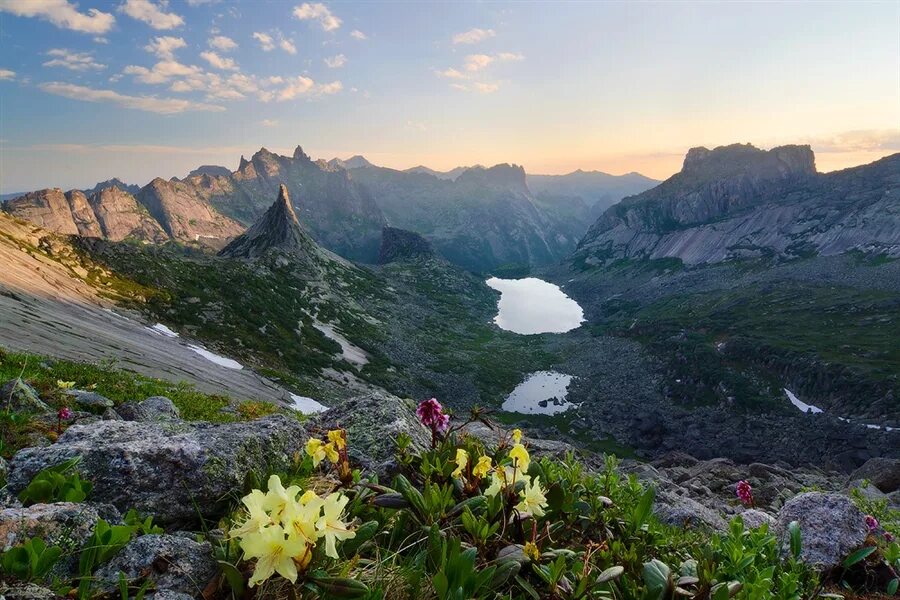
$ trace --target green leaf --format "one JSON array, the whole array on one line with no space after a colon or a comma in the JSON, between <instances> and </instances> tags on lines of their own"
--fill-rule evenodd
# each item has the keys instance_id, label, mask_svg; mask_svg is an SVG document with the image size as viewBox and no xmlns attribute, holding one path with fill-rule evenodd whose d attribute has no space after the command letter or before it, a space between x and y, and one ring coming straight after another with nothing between
<instances>
[{"instance_id":1,"label":"green leaf","mask_svg":"<svg viewBox=\"0 0 900 600\"><path fill-rule=\"evenodd\" d=\"M843 563L843 568L849 568L863 560L877 550L877 547L873 546L867 546L854 552L845 559Z\"/></svg>"},{"instance_id":2,"label":"green leaf","mask_svg":"<svg viewBox=\"0 0 900 600\"><path fill-rule=\"evenodd\" d=\"M613 566L603 571L597 578L596 583L600 584L616 579L621 576L624 572L624 567L620 566Z\"/></svg>"},{"instance_id":3,"label":"green leaf","mask_svg":"<svg viewBox=\"0 0 900 600\"><path fill-rule=\"evenodd\" d=\"M802 549L802 542L800 526L797 521L792 521L788 526L790 537L790 547L792 558L799 560Z\"/></svg>"},{"instance_id":4,"label":"green leaf","mask_svg":"<svg viewBox=\"0 0 900 600\"><path fill-rule=\"evenodd\" d=\"M892 596L896 594L900 585L900 579L895 578L889 582L886 589L887 596Z\"/></svg>"},{"instance_id":5,"label":"green leaf","mask_svg":"<svg viewBox=\"0 0 900 600\"><path fill-rule=\"evenodd\" d=\"M312 578L313 583L324 592L325 597L346 598L362 598L368 596L369 592L369 588L363 583L357 580L351 578L335 577L325 577L321 578Z\"/></svg>"},{"instance_id":6,"label":"green leaf","mask_svg":"<svg viewBox=\"0 0 900 600\"><path fill-rule=\"evenodd\" d=\"M643 577L646 589L646 597L654 600L667 598L672 587L671 571L666 564L654 558L653 560L644 564L643 569Z\"/></svg>"},{"instance_id":7,"label":"green leaf","mask_svg":"<svg viewBox=\"0 0 900 600\"><path fill-rule=\"evenodd\" d=\"M220 570L223 574L233 593L233 596L239 598L243 596L245 589L245 583L243 575L238 570L235 566L228 562L219 560L218 565Z\"/></svg>"}]
</instances>

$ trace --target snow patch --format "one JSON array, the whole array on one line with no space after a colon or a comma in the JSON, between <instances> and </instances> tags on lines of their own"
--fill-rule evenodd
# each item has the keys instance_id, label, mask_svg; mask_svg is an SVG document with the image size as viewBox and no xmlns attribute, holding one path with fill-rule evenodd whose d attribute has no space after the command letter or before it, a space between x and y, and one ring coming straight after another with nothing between
<instances>
[{"instance_id":1,"label":"snow patch","mask_svg":"<svg viewBox=\"0 0 900 600\"><path fill-rule=\"evenodd\" d=\"M146 328L149 330L160 335L171 338L175 338L179 337L179 333L175 332L163 324L159 323L154 325Z\"/></svg>"},{"instance_id":2,"label":"snow patch","mask_svg":"<svg viewBox=\"0 0 900 600\"><path fill-rule=\"evenodd\" d=\"M298 395L291 393L290 396L294 403L293 408L304 414L310 414L323 412L329 409L314 399L307 397Z\"/></svg>"},{"instance_id":3,"label":"snow patch","mask_svg":"<svg viewBox=\"0 0 900 600\"><path fill-rule=\"evenodd\" d=\"M803 402L793 393L784 387L785 392L792 404L805 413L811 413L815 414L825 412L820 408Z\"/></svg>"},{"instance_id":4,"label":"snow patch","mask_svg":"<svg viewBox=\"0 0 900 600\"><path fill-rule=\"evenodd\" d=\"M243 369L242 365L236 361L213 353L198 345L190 344L187 347L201 356L214 363L226 368L237 370Z\"/></svg>"}]
</instances>

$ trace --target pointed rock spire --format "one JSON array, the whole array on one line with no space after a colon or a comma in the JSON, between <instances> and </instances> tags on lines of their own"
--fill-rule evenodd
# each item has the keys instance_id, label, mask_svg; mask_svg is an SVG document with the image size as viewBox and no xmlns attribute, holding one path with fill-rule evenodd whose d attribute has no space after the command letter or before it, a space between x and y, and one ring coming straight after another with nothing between
<instances>
[{"instance_id":1,"label":"pointed rock spire","mask_svg":"<svg viewBox=\"0 0 900 600\"><path fill-rule=\"evenodd\" d=\"M287 187L281 183L278 198L262 217L244 233L228 244L219 254L231 258L245 258L249 259L261 257L272 252L291 255L293 259L307 261L320 252L317 245L302 228L291 203Z\"/></svg>"}]
</instances>

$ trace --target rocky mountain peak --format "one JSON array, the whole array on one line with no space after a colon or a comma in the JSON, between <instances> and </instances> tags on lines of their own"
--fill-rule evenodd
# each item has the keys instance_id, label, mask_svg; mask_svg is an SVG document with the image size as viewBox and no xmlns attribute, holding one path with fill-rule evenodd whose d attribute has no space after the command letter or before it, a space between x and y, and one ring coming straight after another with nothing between
<instances>
[{"instance_id":1,"label":"rocky mountain peak","mask_svg":"<svg viewBox=\"0 0 900 600\"><path fill-rule=\"evenodd\" d=\"M489 168L473 167L462 172L456 180L458 182L510 189L519 192L528 192L525 170L521 165L502 163Z\"/></svg>"},{"instance_id":2,"label":"rocky mountain peak","mask_svg":"<svg viewBox=\"0 0 900 600\"><path fill-rule=\"evenodd\" d=\"M274 253L288 255L294 260L299 259L304 262L311 262L318 249L315 243L302 228L292 205L286 185L280 184L278 198L258 221L251 226L247 231L233 240L220 251L219 255L230 258L256 259Z\"/></svg>"},{"instance_id":3,"label":"rocky mountain peak","mask_svg":"<svg viewBox=\"0 0 900 600\"><path fill-rule=\"evenodd\" d=\"M202 165L189 173L187 177L203 175L229 177L231 175L231 171L225 167L217 165Z\"/></svg>"},{"instance_id":4,"label":"rocky mountain peak","mask_svg":"<svg viewBox=\"0 0 900 600\"><path fill-rule=\"evenodd\" d=\"M816 173L814 155L809 145L791 145L776 147L768 151L757 148L750 144L734 144L718 147L712 150L702 147L691 148L686 154L681 173L689 175L714 178L728 176L743 172L756 177L779 179L801 176L808 176Z\"/></svg>"},{"instance_id":5,"label":"rocky mountain peak","mask_svg":"<svg viewBox=\"0 0 900 600\"><path fill-rule=\"evenodd\" d=\"M292 156L295 161L300 160L306 162L310 162L311 160L310 156L304 152L301 146L297 145L294 151Z\"/></svg>"},{"instance_id":6,"label":"rocky mountain peak","mask_svg":"<svg viewBox=\"0 0 900 600\"><path fill-rule=\"evenodd\" d=\"M434 258L435 253L430 243L420 235L411 231L387 226L382 229L382 238L379 256L379 264L386 264L406 260Z\"/></svg>"},{"instance_id":7,"label":"rocky mountain peak","mask_svg":"<svg viewBox=\"0 0 900 600\"><path fill-rule=\"evenodd\" d=\"M243 170L250 165L250 164L243 155L241 155L238 170L241 171Z\"/></svg>"}]
</instances>

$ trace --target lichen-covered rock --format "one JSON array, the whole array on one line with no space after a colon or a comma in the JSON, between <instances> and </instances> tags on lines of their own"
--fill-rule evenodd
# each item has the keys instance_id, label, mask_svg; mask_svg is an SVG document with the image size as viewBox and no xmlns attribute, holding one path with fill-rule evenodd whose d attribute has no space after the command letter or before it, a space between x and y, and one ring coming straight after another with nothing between
<instances>
[{"instance_id":1,"label":"lichen-covered rock","mask_svg":"<svg viewBox=\"0 0 900 600\"><path fill-rule=\"evenodd\" d=\"M51 411L50 407L40 399L38 392L35 388L20 379L16 379L6 382L0 389L0 404L4 409L8 408L14 412L25 413L30 414Z\"/></svg>"},{"instance_id":2,"label":"lichen-covered rock","mask_svg":"<svg viewBox=\"0 0 900 600\"><path fill-rule=\"evenodd\" d=\"M748 509L740 513L743 522L746 529L756 529L765 524L770 526L770 528L774 526L776 519L767 513L757 509Z\"/></svg>"},{"instance_id":3,"label":"lichen-covered rock","mask_svg":"<svg viewBox=\"0 0 900 600\"><path fill-rule=\"evenodd\" d=\"M415 403L411 400L399 398L390 394L375 392L350 399L310 420L307 428L312 435L318 435L325 430L341 427L346 429L348 433L350 459L361 467L373 470L381 475L387 474L392 470L391 465L396 449L395 438L402 432L412 437L414 448L423 449L430 446L431 434L419 423L415 414Z\"/></svg>"},{"instance_id":4,"label":"lichen-covered rock","mask_svg":"<svg viewBox=\"0 0 900 600\"><path fill-rule=\"evenodd\" d=\"M83 477L93 482L92 500L111 503L122 510L134 508L166 525L194 523L201 517L217 518L228 503L228 496L241 488L249 471L262 477L287 466L295 452L301 451L308 436L300 422L281 415L272 415L252 422L222 424L169 422L145 423L125 421L100 421L87 425L74 425L67 430L54 445L44 448L28 448L17 453L10 464L9 487L14 492L23 489L38 471L77 456L81 457L78 468Z\"/></svg>"},{"instance_id":5,"label":"lichen-covered rock","mask_svg":"<svg viewBox=\"0 0 900 600\"><path fill-rule=\"evenodd\" d=\"M900 490L900 459L880 458L872 458L867 461L852 473L849 479L850 481L861 480L867 480L882 492L888 494L895 491Z\"/></svg>"},{"instance_id":6,"label":"lichen-covered rock","mask_svg":"<svg viewBox=\"0 0 900 600\"><path fill-rule=\"evenodd\" d=\"M568 452L576 449L568 443L553 440L531 437L526 433L523 440L532 456L537 457L545 456L558 458L563 456ZM473 436L490 446L496 446L501 440L509 438L510 430L499 426L492 428L481 422L473 422L464 427L459 431Z\"/></svg>"},{"instance_id":7,"label":"lichen-covered rock","mask_svg":"<svg viewBox=\"0 0 900 600\"><path fill-rule=\"evenodd\" d=\"M113 401L101 395L91 391L75 389L65 391L67 395L72 397L77 405L83 409L95 413L101 413L106 409L115 406Z\"/></svg>"},{"instance_id":8,"label":"lichen-covered rock","mask_svg":"<svg viewBox=\"0 0 900 600\"><path fill-rule=\"evenodd\" d=\"M807 564L824 571L839 565L847 555L864 544L868 533L863 514L847 496L835 493L807 492L796 496L787 502L778 514L775 530L785 552L789 547L788 525L795 520L800 524L802 543L802 551L800 559Z\"/></svg>"},{"instance_id":9,"label":"lichen-covered rock","mask_svg":"<svg viewBox=\"0 0 900 600\"><path fill-rule=\"evenodd\" d=\"M654 513L660 521L666 524L683 527L706 528L718 531L723 531L727 530L728 525L725 519L716 511L687 496L681 496L669 490L658 489L653 509Z\"/></svg>"},{"instance_id":10,"label":"lichen-covered rock","mask_svg":"<svg viewBox=\"0 0 900 600\"><path fill-rule=\"evenodd\" d=\"M160 421L176 421L180 419L180 411L169 398L161 396L152 396L139 403L132 402L126 403L118 407L116 411L124 420L131 421L149 422Z\"/></svg>"},{"instance_id":11,"label":"lichen-covered rock","mask_svg":"<svg viewBox=\"0 0 900 600\"><path fill-rule=\"evenodd\" d=\"M53 591L35 584L28 583L26 584L17 584L10 586L4 584L0 584L0 598L7 600L53 600L58 597Z\"/></svg>"},{"instance_id":12,"label":"lichen-covered rock","mask_svg":"<svg viewBox=\"0 0 900 600\"><path fill-rule=\"evenodd\" d=\"M183 594L187 597L199 597L208 583L217 573L217 563L212 553L212 546L208 542L200 543L183 536L150 534L141 536L131 541L105 565L101 566L95 574L98 586L109 591L116 589L119 584L119 572L124 573L129 583L142 583L147 579L152 580L156 598L173 598L172 594Z\"/></svg>"}]
</instances>

